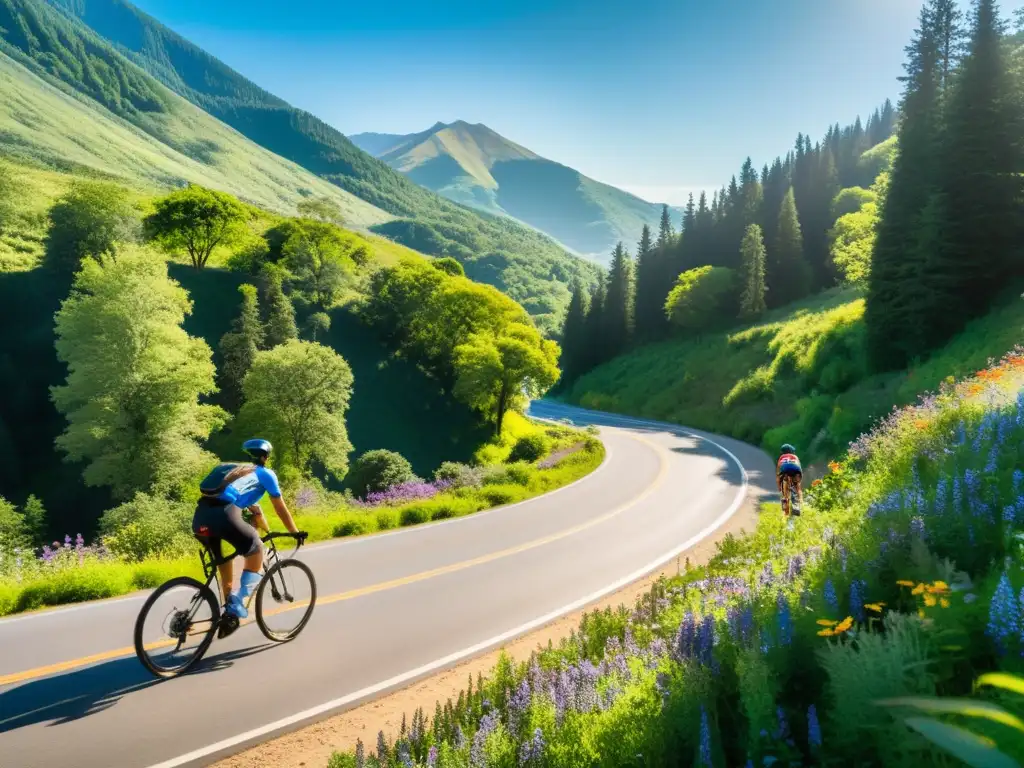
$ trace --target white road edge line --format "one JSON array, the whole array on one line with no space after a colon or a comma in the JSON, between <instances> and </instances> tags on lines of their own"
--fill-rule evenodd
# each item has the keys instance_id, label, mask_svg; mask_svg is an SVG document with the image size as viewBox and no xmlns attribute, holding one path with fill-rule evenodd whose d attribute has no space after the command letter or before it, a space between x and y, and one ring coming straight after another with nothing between
<instances>
[{"instance_id":1,"label":"white road edge line","mask_svg":"<svg viewBox=\"0 0 1024 768\"><path fill-rule=\"evenodd\" d=\"M601 463L594 470L573 482L543 494L518 502L485 510L455 518L422 524L405 528L358 537L319 542L309 545L303 552L314 552L344 546L356 546L402 535L413 534L443 526L469 522L500 513L547 498L569 489L595 476L609 466L612 450L605 444L605 455ZM147 590L136 594L92 601L83 604L67 606L6 617L0 617L0 629L11 624L36 619L59 617L72 612L107 607L121 603L145 600L152 590ZM543 417L533 417L543 421L553 421Z\"/></svg>"},{"instance_id":2,"label":"white road edge line","mask_svg":"<svg viewBox=\"0 0 1024 768\"><path fill-rule=\"evenodd\" d=\"M714 445L731 459L741 472L742 484L731 505L709 525L667 554L604 588L533 620L479 643L367 687L300 712L157 764L153 764L147 768L176 768L254 739L264 736L382 692L475 655L532 630L596 601L609 594L638 580L698 543L727 522L742 505L748 491L748 474L739 459L729 450L712 439L686 432L686 434Z\"/></svg>"}]
</instances>

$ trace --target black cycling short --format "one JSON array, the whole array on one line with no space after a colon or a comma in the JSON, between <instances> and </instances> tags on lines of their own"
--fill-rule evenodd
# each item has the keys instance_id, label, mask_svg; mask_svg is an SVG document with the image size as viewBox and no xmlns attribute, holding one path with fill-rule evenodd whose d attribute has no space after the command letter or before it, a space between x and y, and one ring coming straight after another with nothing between
<instances>
[{"instance_id":1,"label":"black cycling short","mask_svg":"<svg viewBox=\"0 0 1024 768\"><path fill-rule=\"evenodd\" d=\"M192 524L193 533L200 541L209 546L218 558L223 557L222 541L226 541L233 546L237 554L245 557L256 553L262 545L259 534L254 527L242 520L242 510L237 506L218 500L201 499L197 505Z\"/></svg>"}]
</instances>

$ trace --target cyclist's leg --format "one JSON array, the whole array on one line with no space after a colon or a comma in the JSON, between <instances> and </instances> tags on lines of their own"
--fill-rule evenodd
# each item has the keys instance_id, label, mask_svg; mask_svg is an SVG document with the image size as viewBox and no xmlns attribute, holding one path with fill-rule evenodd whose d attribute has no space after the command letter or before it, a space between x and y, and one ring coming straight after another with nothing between
<instances>
[{"instance_id":1,"label":"cyclist's leg","mask_svg":"<svg viewBox=\"0 0 1024 768\"><path fill-rule=\"evenodd\" d=\"M260 579L259 573L263 560L263 548L258 532L242 519L242 510L234 505L229 505L225 510L223 536L244 559L244 565L240 580L239 591L231 593L227 601L233 613L244 619L247 614L244 603L254 590Z\"/></svg>"},{"instance_id":2,"label":"cyclist's leg","mask_svg":"<svg viewBox=\"0 0 1024 768\"><path fill-rule=\"evenodd\" d=\"M795 488L797 493L798 506L802 508L803 501L802 492L802 473L796 473L793 480L795 484Z\"/></svg>"},{"instance_id":3,"label":"cyclist's leg","mask_svg":"<svg viewBox=\"0 0 1024 768\"><path fill-rule=\"evenodd\" d=\"M220 559L223 555L222 539L219 534L222 530L221 519L223 515L223 507L202 501L197 506L194 516L192 526L193 534L199 542L206 546L215 559ZM233 561L229 561L218 566L219 581L223 600L226 604L233 581Z\"/></svg>"}]
</instances>

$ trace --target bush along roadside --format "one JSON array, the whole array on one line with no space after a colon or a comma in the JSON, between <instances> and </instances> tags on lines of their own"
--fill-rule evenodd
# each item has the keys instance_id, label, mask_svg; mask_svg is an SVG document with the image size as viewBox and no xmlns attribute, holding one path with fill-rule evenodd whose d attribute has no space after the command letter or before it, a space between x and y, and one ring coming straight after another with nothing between
<instances>
[{"instance_id":1,"label":"bush along roadside","mask_svg":"<svg viewBox=\"0 0 1024 768\"><path fill-rule=\"evenodd\" d=\"M488 677L469 684L456 700L436 707L432 718L418 710L393 742L381 733L376 743L331 756L330 768L374 766L582 766L953 765L1014 766L1024 755L1024 535L1024 355L1019 350L962 382L947 381L939 392L893 413L856 441L809 492L804 514L788 528L775 505L765 510L753 534L726 538L709 564L658 584L632 609L589 613L573 635L517 666L504 657Z\"/></svg>"},{"instance_id":2,"label":"bush along roadside","mask_svg":"<svg viewBox=\"0 0 1024 768\"><path fill-rule=\"evenodd\" d=\"M89 546L80 534L40 548L30 546L25 529L30 517L0 499L0 616L50 606L112 597L154 587L176 575L202 575L197 546L189 533L192 507L140 493L134 499L107 512L101 521L101 538ZM521 462L480 466L447 463L441 466L430 483L398 473L396 486L369 493L362 499L346 498L307 484L290 498L298 527L309 532L312 541L366 534L465 515L534 497L581 479L599 466L606 455L601 442L583 431L547 427L549 453L536 463ZM276 515L267 518L276 528Z\"/></svg>"}]
</instances>

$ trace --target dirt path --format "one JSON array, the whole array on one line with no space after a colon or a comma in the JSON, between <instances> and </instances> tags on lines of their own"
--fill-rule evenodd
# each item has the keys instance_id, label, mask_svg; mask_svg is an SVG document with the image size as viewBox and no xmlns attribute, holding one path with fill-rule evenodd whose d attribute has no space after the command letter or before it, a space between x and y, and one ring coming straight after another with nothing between
<instances>
[{"instance_id":1,"label":"dirt path","mask_svg":"<svg viewBox=\"0 0 1024 768\"><path fill-rule=\"evenodd\" d=\"M436 702L456 697L466 684L468 677L483 673L485 678L503 651L516 661L526 660L534 650L551 642L556 643L577 628L583 613L607 607L633 606L637 598L649 590L652 583L662 576L672 576L684 568L687 560L693 565L704 564L714 553L717 545L727 534L753 530L765 493L752 484L746 503L716 534L682 554L678 560L582 610L568 615L496 649L397 691L279 737L217 762L215 768L259 768L270 765L280 768L325 768L332 752L353 749L358 738L371 750L375 747L378 732L382 731L392 740L398 735L403 715L410 716L419 706L429 715L433 713Z\"/></svg>"}]
</instances>

